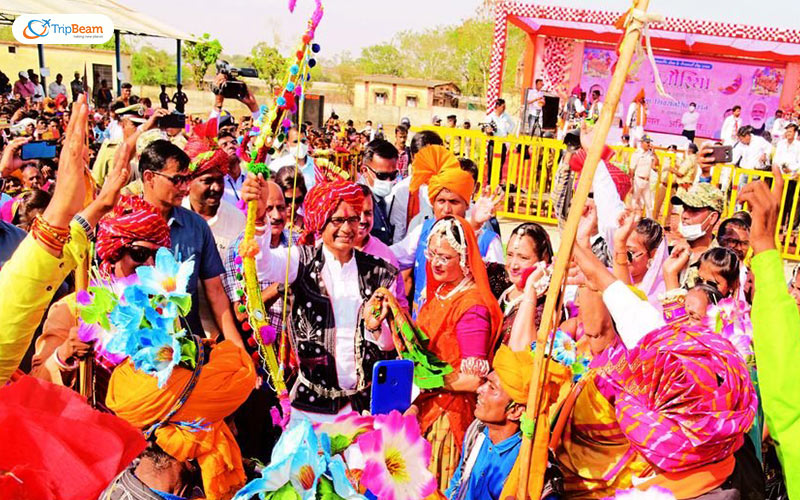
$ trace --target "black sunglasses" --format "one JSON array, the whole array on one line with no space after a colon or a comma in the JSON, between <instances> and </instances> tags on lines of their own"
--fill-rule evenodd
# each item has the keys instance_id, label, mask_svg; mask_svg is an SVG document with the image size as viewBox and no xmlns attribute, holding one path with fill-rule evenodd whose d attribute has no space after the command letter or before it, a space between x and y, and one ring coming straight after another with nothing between
<instances>
[{"instance_id":1,"label":"black sunglasses","mask_svg":"<svg viewBox=\"0 0 800 500\"><path fill-rule=\"evenodd\" d=\"M137 263L142 264L146 262L149 258L154 258L157 251L157 249L150 248L137 245L132 245L125 248L125 251L130 258Z\"/></svg>"},{"instance_id":2,"label":"black sunglasses","mask_svg":"<svg viewBox=\"0 0 800 500\"><path fill-rule=\"evenodd\" d=\"M171 176L157 171L153 171L154 174L165 178L170 181L173 185L177 186L187 184L191 182L194 178L194 174L179 174Z\"/></svg>"},{"instance_id":3,"label":"black sunglasses","mask_svg":"<svg viewBox=\"0 0 800 500\"><path fill-rule=\"evenodd\" d=\"M365 164L365 167L373 173L377 179L384 181L394 181L399 174L399 171L396 170L392 172L378 172L376 171L368 165Z\"/></svg>"}]
</instances>

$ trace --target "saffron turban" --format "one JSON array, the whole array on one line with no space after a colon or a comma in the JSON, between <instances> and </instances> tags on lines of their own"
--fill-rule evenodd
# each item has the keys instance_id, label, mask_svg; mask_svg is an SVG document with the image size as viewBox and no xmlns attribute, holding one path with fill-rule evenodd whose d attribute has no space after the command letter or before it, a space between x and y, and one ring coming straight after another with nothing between
<instances>
[{"instance_id":1,"label":"saffron turban","mask_svg":"<svg viewBox=\"0 0 800 500\"><path fill-rule=\"evenodd\" d=\"M255 385L255 368L245 350L228 341L223 341L212 349L209 361L202 368L195 385L181 406L181 394L192 377L192 371L177 366L164 387L159 390L157 378L133 369L133 363L128 361L115 368L110 380L105 404L119 417L140 429L145 429L165 418L177 403L180 407L177 412L154 432L155 442L169 455L181 462L196 459L201 470L205 495L210 500L230 498L245 481L241 453L232 433L223 419L233 413L246 399ZM204 429L188 427L184 423L208 426Z\"/></svg>"},{"instance_id":2,"label":"saffron turban","mask_svg":"<svg viewBox=\"0 0 800 500\"><path fill-rule=\"evenodd\" d=\"M118 260L124 248L136 241L146 241L159 246L169 247L171 243L169 227L164 219L152 205L140 198L131 196L123 196L118 202L111 213L107 215L100 221L97 235L96 249L98 257L107 265Z\"/></svg>"},{"instance_id":3,"label":"saffron turban","mask_svg":"<svg viewBox=\"0 0 800 500\"><path fill-rule=\"evenodd\" d=\"M433 204L436 197L442 189L446 188L463 198L468 204L471 199L474 189L474 181L470 173L461 169L459 161L446 147L438 145L429 145L420 150L415 156L412 165L412 175L409 188L410 194L409 199L408 220L410 221L419 211L419 191L422 185L428 184L429 203Z\"/></svg>"},{"instance_id":4,"label":"saffron turban","mask_svg":"<svg viewBox=\"0 0 800 500\"><path fill-rule=\"evenodd\" d=\"M497 374L500 379L503 390L508 394L513 401L519 404L526 404L528 397L533 370L534 357L530 351L512 351L507 345L502 345L496 353L493 362L493 369Z\"/></svg>"},{"instance_id":5,"label":"saffron turban","mask_svg":"<svg viewBox=\"0 0 800 500\"><path fill-rule=\"evenodd\" d=\"M338 181L318 183L308 192L304 202L304 222L305 230L302 240L302 244L312 245L332 215L336 210L340 202L345 202L352 206L360 214L364 200L364 196L360 186L350 181L338 180Z\"/></svg>"},{"instance_id":6,"label":"saffron turban","mask_svg":"<svg viewBox=\"0 0 800 500\"><path fill-rule=\"evenodd\" d=\"M645 100L645 92L644 88L641 88L634 98L634 102L640 102L644 100Z\"/></svg>"}]
</instances>

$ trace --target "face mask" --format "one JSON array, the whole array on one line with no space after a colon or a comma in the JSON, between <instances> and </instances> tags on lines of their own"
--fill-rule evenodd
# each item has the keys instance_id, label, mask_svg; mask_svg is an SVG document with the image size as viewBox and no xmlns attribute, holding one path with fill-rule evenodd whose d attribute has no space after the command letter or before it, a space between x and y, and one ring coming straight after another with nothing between
<instances>
[{"instance_id":1,"label":"face mask","mask_svg":"<svg viewBox=\"0 0 800 500\"><path fill-rule=\"evenodd\" d=\"M375 179L372 186L372 190L375 195L380 198L384 198L390 194L394 183L393 181Z\"/></svg>"},{"instance_id":2,"label":"face mask","mask_svg":"<svg viewBox=\"0 0 800 500\"><path fill-rule=\"evenodd\" d=\"M691 242L696 240L700 238L706 234L702 227L710 215L710 214L700 223L696 224L692 224L686 225L681 221L679 225L679 232L687 241Z\"/></svg>"},{"instance_id":3,"label":"face mask","mask_svg":"<svg viewBox=\"0 0 800 500\"><path fill-rule=\"evenodd\" d=\"M694 112L695 111L695 107L694 106L690 106L689 109L690 112Z\"/></svg>"},{"instance_id":4,"label":"face mask","mask_svg":"<svg viewBox=\"0 0 800 500\"><path fill-rule=\"evenodd\" d=\"M301 160L307 156L308 152L308 145L300 142L298 146L291 146L290 149L291 153L296 159Z\"/></svg>"}]
</instances>

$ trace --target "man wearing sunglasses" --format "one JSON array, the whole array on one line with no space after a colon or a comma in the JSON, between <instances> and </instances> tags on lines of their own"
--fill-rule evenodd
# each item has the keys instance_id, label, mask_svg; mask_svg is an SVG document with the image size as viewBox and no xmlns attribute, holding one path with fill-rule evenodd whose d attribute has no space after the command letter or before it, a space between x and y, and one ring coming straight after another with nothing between
<instances>
[{"instance_id":1,"label":"man wearing sunglasses","mask_svg":"<svg viewBox=\"0 0 800 500\"><path fill-rule=\"evenodd\" d=\"M367 144L364 153L364 162L361 170L362 176L360 183L369 187L372 192L374 211L374 222L370 234L385 244L390 245L394 243L395 227L406 222L406 206L397 199L395 195L399 172L397 166L398 152L394 145L383 139L376 139Z\"/></svg>"},{"instance_id":2,"label":"man wearing sunglasses","mask_svg":"<svg viewBox=\"0 0 800 500\"><path fill-rule=\"evenodd\" d=\"M192 309L185 319L191 333L201 335L204 331L200 318L198 288L201 282L218 328L226 338L238 340L237 344L241 345L228 298L224 291L221 278L224 268L211 229L203 217L181 206L183 198L188 194L190 184L194 176L189 169L190 159L184 151L166 140L156 140L144 149L139 160L139 168L143 184L144 200L155 206L161 215L169 223L172 247L181 261L193 258L195 266L187 288L192 295Z\"/></svg>"}]
</instances>

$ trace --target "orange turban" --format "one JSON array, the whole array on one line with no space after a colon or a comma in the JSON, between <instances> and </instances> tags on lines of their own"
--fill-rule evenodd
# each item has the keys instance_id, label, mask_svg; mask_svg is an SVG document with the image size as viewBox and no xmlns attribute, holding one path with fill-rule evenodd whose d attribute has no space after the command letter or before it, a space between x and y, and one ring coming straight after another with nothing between
<instances>
[{"instance_id":1,"label":"orange turban","mask_svg":"<svg viewBox=\"0 0 800 500\"><path fill-rule=\"evenodd\" d=\"M233 435L223 419L231 414L245 401L255 385L255 367L246 352L229 341L223 341L212 349L209 362L203 366L194 388L170 422L193 422L209 426L204 431L166 423L154 431L155 441L166 453L180 461L196 459L201 470L206 497L210 500L229 498L245 481L241 453ZM144 429L166 417L178 400L192 375L190 370L176 366L164 389L159 389L157 379L133 368L132 362L128 361L115 368L110 379L106 401L107 406L118 416L138 428Z\"/></svg>"},{"instance_id":2,"label":"orange turban","mask_svg":"<svg viewBox=\"0 0 800 500\"><path fill-rule=\"evenodd\" d=\"M527 404L528 397L533 370L534 357L530 351L512 351L507 345L501 345L495 355L493 362L493 369L497 374L500 379L503 390L508 394L513 401L519 404Z\"/></svg>"},{"instance_id":3,"label":"orange turban","mask_svg":"<svg viewBox=\"0 0 800 500\"><path fill-rule=\"evenodd\" d=\"M644 88L641 88L637 94L634 100L636 102L640 102L644 100L645 98L645 92Z\"/></svg>"},{"instance_id":4,"label":"orange turban","mask_svg":"<svg viewBox=\"0 0 800 500\"><path fill-rule=\"evenodd\" d=\"M471 200L474 188L474 181L470 173L461 169L459 161L446 147L439 145L429 145L420 150L415 156L412 165L412 175L409 188L410 193L408 218L409 220L419 212L419 201L418 194L421 186L427 183L429 198L431 204L442 189L446 188L462 197L467 203Z\"/></svg>"}]
</instances>

